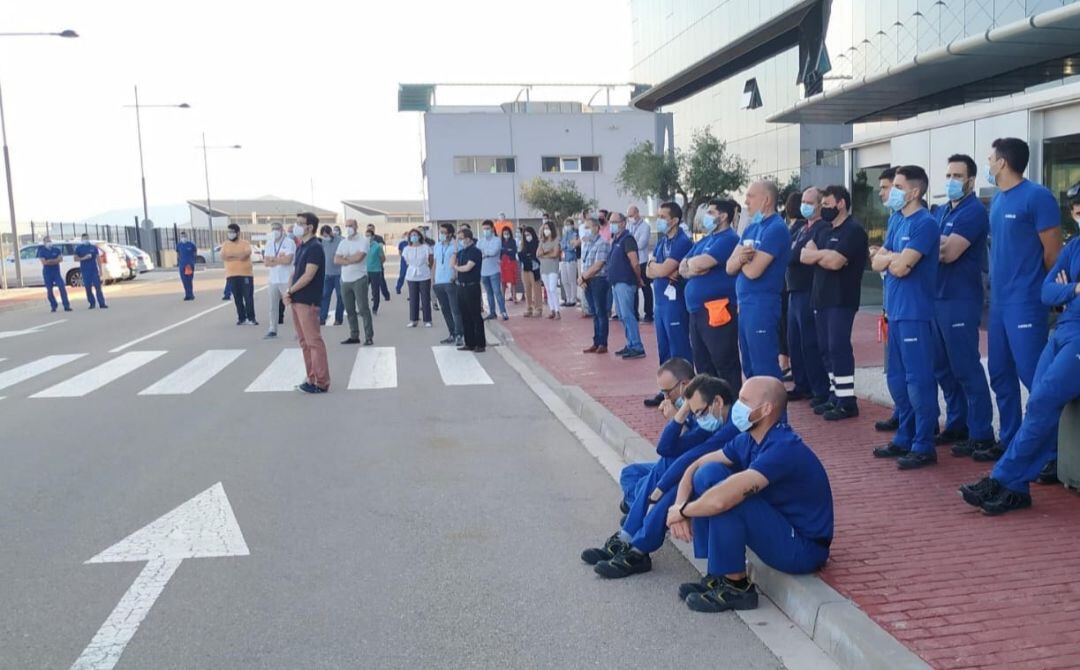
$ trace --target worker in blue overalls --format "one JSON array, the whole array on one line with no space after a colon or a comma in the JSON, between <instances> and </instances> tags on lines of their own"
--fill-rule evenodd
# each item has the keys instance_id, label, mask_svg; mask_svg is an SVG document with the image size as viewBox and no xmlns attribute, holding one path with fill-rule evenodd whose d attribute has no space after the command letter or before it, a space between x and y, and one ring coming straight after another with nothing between
<instances>
[{"instance_id":1,"label":"worker in blue overalls","mask_svg":"<svg viewBox=\"0 0 1080 670\"><path fill-rule=\"evenodd\" d=\"M646 276L653 281L655 329L659 359L661 364L672 358L693 359L689 334L689 320L685 300L685 282L678 276L679 265L693 247L693 243L681 225L683 214L681 206L674 202L662 203L657 220L658 239L646 267ZM656 407L664 400L662 392L644 400L645 406Z\"/></svg>"},{"instance_id":2,"label":"worker in blue overalls","mask_svg":"<svg viewBox=\"0 0 1080 670\"><path fill-rule=\"evenodd\" d=\"M184 289L184 301L191 301L195 299L193 291L193 281L197 257L197 247L189 238L187 232L181 232L179 236L179 240L176 246L176 250L178 258L178 266L180 278Z\"/></svg>"},{"instance_id":3,"label":"worker in blue overalls","mask_svg":"<svg viewBox=\"0 0 1080 670\"><path fill-rule=\"evenodd\" d=\"M786 269L791 255L791 238L785 222L777 210L779 191L774 181L763 180L751 184L746 195L746 211L751 219L742 236L740 243L726 263L726 270L729 275L736 276L736 292L739 309L738 317L739 343L743 373L747 378L764 375L782 379L783 375L779 363L779 329L781 314L781 294L783 290Z\"/></svg>"},{"instance_id":4,"label":"worker in blue overalls","mask_svg":"<svg viewBox=\"0 0 1080 670\"><path fill-rule=\"evenodd\" d=\"M50 236L44 236L42 245L38 247L37 256L41 261L43 272L43 277L48 299L52 312L56 312L58 305L53 293L53 286L58 287L64 311L68 312L72 311L69 301L63 277L60 270L60 265L63 259L63 252L61 248L53 245Z\"/></svg>"},{"instance_id":5,"label":"worker in blue overalls","mask_svg":"<svg viewBox=\"0 0 1080 670\"><path fill-rule=\"evenodd\" d=\"M999 440L993 447L973 453L973 459L983 462L994 462L1004 453L1019 429L1022 417L1020 381L1031 391L1037 363L1048 336L1048 310L1039 297L1047 271L1056 262L1062 246L1059 205L1049 190L1024 178L1029 159L1029 148L1025 141L1014 138L1001 138L994 141L988 160L986 179L1000 190L990 204L990 282L991 294L988 336L990 384L995 395L1000 417Z\"/></svg>"},{"instance_id":6,"label":"worker in blue overalls","mask_svg":"<svg viewBox=\"0 0 1080 670\"><path fill-rule=\"evenodd\" d=\"M979 350L979 330L984 296L982 274L987 264L987 238L989 227L987 211L974 192L977 166L970 156L958 154L948 158L945 189L949 201L938 209L941 242L935 301L935 375L944 395L946 410L945 427L935 440L938 445L955 443L951 452L956 456L970 456L976 451L991 448L994 443L991 397Z\"/></svg>"},{"instance_id":7,"label":"worker in blue overalls","mask_svg":"<svg viewBox=\"0 0 1080 670\"><path fill-rule=\"evenodd\" d=\"M922 200L928 190L928 177L920 166L904 166L897 169L889 200L890 207L904 216L891 227L884 246L871 259L874 272L886 271L885 292L890 316L887 381L890 393L899 412L900 427L890 444L873 450L874 456L880 458L898 458L898 467L903 470L919 468L937 463L933 431L938 417L937 388L934 373L934 340L932 328L937 269L939 264L940 232L937 222L924 207Z\"/></svg>"},{"instance_id":8,"label":"worker in blue overalls","mask_svg":"<svg viewBox=\"0 0 1080 670\"><path fill-rule=\"evenodd\" d=\"M107 309L103 294L98 262L100 251L96 245L91 243L88 234L82 234L80 244L75 247L74 253L75 257L80 263L81 276L89 304L89 309L94 309L97 305L102 309Z\"/></svg>"},{"instance_id":9,"label":"worker in blue overalls","mask_svg":"<svg viewBox=\"0 0 1080 670\"><path fill-rule=\"evenodd\" d=\"M885 239L889 238L887 233L902 216L899 212L894 212L889 208L887 203L892 187L896 169L892 167L888 167L879 174L879 197L883 206L888 213L886 228ZM895 406L889 419L875 422L874 427L877 432L895 432L899 426L899 413ZM888 313L886 301L883 293L882 316L887 325L888 319ZM874 256L881 247L874 245L869 248L870 256ZM887 273L882 271L881 275L883 283ZM887 352L887 340L886 342L886 354Z\"/></svg>"},{"instance_id":10,"label":"worker in blue overalls","mask_svg":"<svg viewBox=\"0 0 1080 670\"><path fill-rule=\"evenodd\" d=\"M1029 484L1033 481L1046 484L1057 483L1056 470L1058 424L1061 413L1066 404L1080 396L1080 303L1077 299L1080 289L1080 240L1074 238L1065 248L1043 282L1040 297L1046 307L1065 307L1053 333L1040 354L1028 401L1026 415L1004 454L996 464L990 476L978 482L961 487L960 491L965 501L980 508L988 515L997 515L1031 506ZM1080 212L1080 202L1072 208Z\"/></svg>"}]
</instances>

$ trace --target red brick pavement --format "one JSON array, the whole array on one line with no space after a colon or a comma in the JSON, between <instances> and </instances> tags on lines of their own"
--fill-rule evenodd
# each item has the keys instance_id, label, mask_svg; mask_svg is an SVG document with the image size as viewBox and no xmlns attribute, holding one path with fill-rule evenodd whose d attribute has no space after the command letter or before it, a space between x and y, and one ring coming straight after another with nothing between
<instances>
[{"instance_id":1,"label":"red brick pavement","mask_svg":"<svg viewBox=\"0 0 1080 670\"><path fill-rule=\"evenodd\" d=\"M952 457L942 448L938 467L901 474L893 463L873 460L870 450L886 441L871 425L889 414L888 409L863 401L861 418L831 425L814 416L804 402L791 407L791 422L818 454L830 474L836 510L836 536L830 560L821 577L934 667L943 669L982 668L1038 669L1080 668L1080 498L1060 487L1035 487L1033 509L990 519L963 503L956 492L960 484L983 476L987 467ZM642 324L642 334L649 358L635 361L580 353L591 344L592 320L580 318L577 309L568 309L562 321L523 319L520 308L512 310L508 327L518 345L562 383L581 387L644 437L655 442L663 423L662 416L642 406L641 399L655 392L656 348L652 325ZM876 341L876 317L860 313L855 336L860 366L880 364L880 346ZM624 346L621 322L611 321L611 350Z\"/></svg>"}]
</instances>

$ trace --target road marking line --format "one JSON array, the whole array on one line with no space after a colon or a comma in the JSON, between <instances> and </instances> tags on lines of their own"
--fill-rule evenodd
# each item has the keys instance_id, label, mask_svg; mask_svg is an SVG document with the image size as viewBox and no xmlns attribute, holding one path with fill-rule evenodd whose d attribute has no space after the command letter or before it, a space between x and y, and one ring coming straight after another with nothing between
<instances>
[{"instance_id":1,"label":"road marking line","mask_svg":"<svg viewBox=\"0 0 1080 670\"><path fill-rule=\"evenodd\" d=\"M275 359L245 390L245 392L278 392L294 390L295 386L307 380L307 374L300 348L288 348L281 351Z\"/></svg>"},{"instance_id":2,"label":"road marking line","mask_svg":"<svg viewBox=\"0 0 1080 670\"><path fill-rule=\"evenodd\" d=\"M358 350L347 388L351 390L361 390L391 388L396 388L398 384L396 360L396 349L392 347L371 347Z\"/></svg>"},{"instance_id":3,"label":"road marking line","mask_svg":"<svg viewBox=\"0 0 1080 670\"><path fill-rule=\"evenodd\" d=\"M450 386L477 385L486 385L494 383L477 359L474 353L467 351L459 351L452 347L442 346L433 346L432 350L441 376L445 385Z\"/></svg>"},{"instance_id":4,"label":"road marking line","mask_svg":"<svg viewBox=\"0 0 1080 670\"><path fill-rule=\"evenodd\" d=\"M159 395L190 394L212 378L244 353L245 349L233 350L208 350L165 377L139 393L139 395Z\"/></svg>"},{"instance_id":5,"label":"road marking line","mask_svg":"<svg viewBox=\"0 0 1080 670\"><path fill-rule=\"evenodd\" d=\"M31 396L31 398L45 398L82 397L131 372L165 354L165 351L133 351L114 358L98 366Z\"/></svg>"},{"instance_id":6,"label":"road marking line","mask_svg":"<svg viewBox=\"0 0 1080 670\"><path fill-rule=\"evenodd\" d=\"M4 389L36 376L47 372L87 355L83 353L78 354L56 355L48 356L26 364L19 366L0 374L0 390Z\"/></svg>"},{"instance_id":7,"label":"road marking line","mask_svg":"<svg viewBox=\"0 0 1080 670\"><path fill-rule=\"evenodd\" d=\"M48 327L67 321L67 319L60 319L50 322L21 330L0 332L0 339L5 339L17 336L29 334L35 334Z\"/></svg>"},{"instance_id":8,"label":"road marking line","mask_svg":"<svg viewBox=\"0 0 1080 670\"><path fill-rule=\"evenodd\" d=\"M222 302L222 303L170 325L135 339L109 350L109 353L119 353L131 347L164 333L186 324L214 311L233 305L233 302ZM268 287L262 286L253 292L257 293Z\"/></svg>"}]
</instances>

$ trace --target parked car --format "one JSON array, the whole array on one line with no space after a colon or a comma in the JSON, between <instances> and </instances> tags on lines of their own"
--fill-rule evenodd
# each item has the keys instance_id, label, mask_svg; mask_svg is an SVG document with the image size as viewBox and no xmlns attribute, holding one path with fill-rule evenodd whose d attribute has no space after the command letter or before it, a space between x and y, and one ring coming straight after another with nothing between
<instances>
[{"instance_id":1,"label":"parked car","mask_svg":"<svg viewBox=\"0 0 1080 670\"><path fill-rule=\"evenodd\" d=\"M129 245L117 245L135 256L137 260L137 270L139 274L145 273L154 270L155 266L149 254L140 248Z\"/></svg>"},{"instance_id":2,"label":"parked car","mask_svg":"<svg viewBox=\"0 0 1080 670\"><path fill-rule=\"evenodd\" d=\"M135 278L138 274L138 259L136 255L126 247L114 244L112 246L123 258L126 270L122 278L124 280L130 280Z\"/></svg>"},{"instance_id":3,"label":"parked car","mask_svg":"<svg viewBox=\"0 0 1080 670\"><path fill-rule=\"evenodd\" d=\"M118 248L106 242L100 241L92 241L99 249L99 273L103 282L107 284L126 278L130 272L126 258ZM28 286L43 286L44 282L41 262L37 256L41 243L36 243L23 246L20 250L20 261L24 284ZM81 242L71 241L58 241L53 244L61 247L63 254L60 270L66 284L73 287L82 286L82 276L80 264L74 257L74 249ZM4 258L9 277L14 275L14 257L10 255Z\"/></svg>"}]
</instances>

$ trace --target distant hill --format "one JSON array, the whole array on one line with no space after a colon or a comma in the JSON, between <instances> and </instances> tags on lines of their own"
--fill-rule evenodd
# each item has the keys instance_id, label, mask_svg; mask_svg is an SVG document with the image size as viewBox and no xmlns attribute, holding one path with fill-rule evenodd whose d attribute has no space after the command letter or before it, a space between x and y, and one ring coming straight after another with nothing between
<instances>
[{"instance_id":1,"label":"distant hill","mask_svg":"<svg viewBox=\"0 0 1080 670\"><path fill-rule=\"evenodd\" d=\"M156 227L171 227L174 223L181 226L188 225L190 221L190 209L186 203L180 204L153 206L149 207L149 214ZM81 219L76 223L86 223L104 225L126 226L135 224L135 216L142 220L142 208L137 208L114 210L98 214Z\"/></svg>"}]
</instances>

